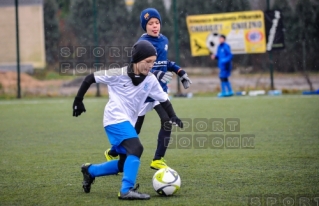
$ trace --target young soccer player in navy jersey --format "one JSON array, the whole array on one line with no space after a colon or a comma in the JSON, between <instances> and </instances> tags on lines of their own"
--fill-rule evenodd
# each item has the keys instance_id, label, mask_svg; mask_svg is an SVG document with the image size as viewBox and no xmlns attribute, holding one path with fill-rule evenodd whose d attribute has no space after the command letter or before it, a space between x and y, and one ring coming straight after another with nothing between
<instances>
[{"instance_id":1,"label":"young soccer player in navy jersey","mask_svg":"<svg viewBox=\"0 0 319 206\"><path fill-rule=\"evenodd\" d=\"M156 48L157 54L157 58L151 71L157 78L164 92L167 92L168 87L167 84L172 78L173 76L172 72L176 73L180 78L184 88L187 89L190 85L192 83L187 74L181 67L175 64L175 62L170 61L167 59L168 45L169 41L168 41L167 37L160 33L161 25L161 17L159 13L156 9L152 8L147 8L141 12L140 19L141 26L146 33L140 37L139 41L144 40L149 41ZM158 134L158 139L157 148L153 159L150 166L153 169L157 170L163 168L168 167L163 158L167 149L171 134L171 128L166 126L165 125L169 118L165 110L163 109L161 104L157 101L150 97L148 97L139 113L139 116L135 126L136 131L139 134L143 124L144 120L145 114L150 111L154 108L160 117L161 121L161 126L160 130ZM107 160L111 160L116 158L117 154L115 150L111 148L105 151L105 155Z\"/></svg>"},{"instance_id":2,"label":"young soccer player in navy jersey","mask_svg":"<svg viewBox=\"0 0 319 206\"><path fill-rule=\"evenodd\" d=\"M224 35L220 35L219 40L220 43L217 50L217 54L215 55L211 55L212 60L217 59L218 61L218 66L220 69L219 77L221 81L221 91L218 95L218 97L226 97L233 96L233 92L232 89L231 84L228 78L230 77L232 68L232 63L233 55L230 48L229 44L225 42L226 40L226 36Z\"/></svg>"},{"instance_id":3,"label":"young soccer player in navy jersey","mask_svg":"<svg viewBox=\"0 0 319 206\"><path fill-rule=\"evenodd\" d=\"M138 186L134 187L138 173L140 162L140 158L143 152L143 147L139 139L134 126L137 120L139 112L148 96L159 102L162 106L169 116L171 123L183 127L181 120L177 117L171 104L156 78L150 71L156 59L156 49L147 41L139 41L133 46L132 55L132 63L130 66L117 69L99 71L89 75L85 78L75 98L73 105L73 116L77 116L86 111L83 102L83 98L92 83L100 83L108 85L109 96L109 100L105 107L103 120L104 128L110 143L119 155L119 160L113 160L98 164L93 164L87 163L82 165L81 170L83 174L83 180L82 185L85 193L89 193L91 189L91 185L96 177L111 175L123 172L122 185L117 198L124 200L138 199L142 200L146 199L150 199L150 195L137 192Z\"/></svg>"}]
</instances>

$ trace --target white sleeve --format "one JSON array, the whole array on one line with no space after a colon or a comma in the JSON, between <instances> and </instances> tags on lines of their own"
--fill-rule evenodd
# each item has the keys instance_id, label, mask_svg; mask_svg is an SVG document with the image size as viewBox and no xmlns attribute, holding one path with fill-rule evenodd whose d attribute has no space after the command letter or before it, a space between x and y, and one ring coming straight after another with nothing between
<instances>
[{"instance_id":1,"label":"white sleeve","mask_svg":"<svg viewBox=\"0 0 319 206\"><path fill-rule=\"evenodd\" d=\"M166 102L164 101L168 100L168 96L167 93L164 92L163 89L158 81L154 75L152 75L153 77L152 76L153 80L152 78L153 85L149 94L149 98L150 97L155 100L161 102Z\"/></svg>"},{"instance_id":2,"label":"white sleeve","mask_svg":"<svg viewBox=\"0 0 319 206\"><path fill-rule=\"evenodd\" d=\"M95 72L94 71L94 76L96 83L100 83L110 85L117 80L118 76L122 75L123 73L123 68L118 68L120 69L115 69L103 70Z\"/></svg>"}]
</instances>

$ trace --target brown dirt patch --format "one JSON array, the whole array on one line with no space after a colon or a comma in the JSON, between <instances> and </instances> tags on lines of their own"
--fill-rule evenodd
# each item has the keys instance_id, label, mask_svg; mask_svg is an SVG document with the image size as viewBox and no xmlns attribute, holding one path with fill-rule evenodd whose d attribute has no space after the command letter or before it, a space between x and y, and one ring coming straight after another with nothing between
<instances>
[{"instance_id":1,"label":"brown dirt patch","mask_svg":"<svg viewBox=\"0 0 319 206\"><path fill-rule=\"evenodd\" d=\"M25 94L38 95L47 95L49 96L54 94L52 93L57 93L56 89L57 90L62 86L63 82L62 80L54 80L40 81L25 73L21 73L20 76L20 83L22 94L27 95ZM7 94L15 94L17 90L17 73L15 72L10 71L6 71L4 72L0 72L0 93Z\"/></svg>"}]
</instances>

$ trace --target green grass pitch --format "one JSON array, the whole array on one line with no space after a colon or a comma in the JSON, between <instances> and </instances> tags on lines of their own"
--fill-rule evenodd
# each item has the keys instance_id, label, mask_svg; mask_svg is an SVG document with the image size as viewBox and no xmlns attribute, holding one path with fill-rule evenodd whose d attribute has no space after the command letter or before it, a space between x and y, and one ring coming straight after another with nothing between
<instances>
[{"instance_id":1,"label":"green grass pitch","mask_svg":"<svg viewBox=\"0 0 319 206\"><path fill-rule=\"evenodd\" d=\"M81 164L86 162L99 163L105 161L103 153L109 146L102 124L103 109L107 100L106 98L88 98L84 100L87 112L76 118L71 116L73 99L49 99L0 101L0 154L1 158L0 175L0 205L129 205L133 204L146 205L247 205L253 196L260 197L263 202L268 194L279 198L289 195L296 199L301 195L306 195L310 198L319 196L319 96L292 96L270 97L238 97L223 99L204 97L200 98L182 99L173 98L172 102L179 117L186 118L240 118L240 131L235 134L255 134L254 149L237 148L207 149L182 148L168 149L166 156L167 163L180 174L182 185L177 194L171 197L159 197L152 187L151 180L155 171L149 168L156 146L159 120L154 110L147 115L140 136L144 149L137 181L140 185L140 191L151 194L151 200L145 201L124 202L117 199L122 175L97 178L89 194L84 193L81 186L82 176L80 169ZM229 132L207 132L204 134L233 134ZM201 133L192 131L187 134L193 135Z\"/></svg>"}]
</instances>

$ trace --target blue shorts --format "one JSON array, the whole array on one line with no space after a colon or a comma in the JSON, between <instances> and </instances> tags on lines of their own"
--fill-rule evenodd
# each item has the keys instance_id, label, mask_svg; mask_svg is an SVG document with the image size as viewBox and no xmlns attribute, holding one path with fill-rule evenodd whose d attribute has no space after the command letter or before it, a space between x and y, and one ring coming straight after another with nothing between
<instances>
[{"instance_id":1,"label":"blue shorts","mask_svg":"<svg viewBox=\"0 0 319 206\"><path fill-rule=\"evenodd\" d=\"M135 129L129 121L125 121L117 124L107 125L109 126L104 127L110 143L112 146L112 150L116 150L118 154L126 154L126 152L125 148L120 145L122 141L132 138L138 138L138 136Z\"/></svg>"}]
</instances>

